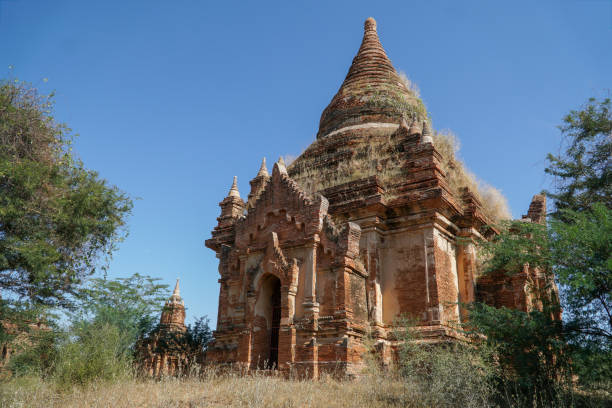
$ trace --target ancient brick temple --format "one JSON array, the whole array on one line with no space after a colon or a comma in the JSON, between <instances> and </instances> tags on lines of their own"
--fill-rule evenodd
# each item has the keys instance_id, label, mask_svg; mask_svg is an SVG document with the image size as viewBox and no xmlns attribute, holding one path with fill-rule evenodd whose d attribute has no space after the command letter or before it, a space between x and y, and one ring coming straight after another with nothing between
<instances>
[{"instance_id":1,"label":"ancient brick temple","mask_svg":"<svg viewBox=\"0 0 612 408\"><path fill-rule=\"evenodd\" d=\"M420 331L431 338L456 337L455 325L467 317L460 304L474 300L477 294L476 245L482 227L491 223L491 218L473 191L452 189L442 165L443 156L436 148L426 110L416 94L407 87L393 67L379 41L375 20L366 19L363 41L337 94L322 114L316 140L288 168L281 158L268 174L265 159L251 186L246 202L241 198L235 179L227 197L220 202L221 214L206 246L215 251L219 260L220 288L217 328L206 356L211 363L235 363L250 368L276 368L300 372L315 377L326 370L356 375L361 368L365 334L373 336L385 356L393 343L392 328L397 317L404 314L418 318ZM480 297L521 308L530 308L525 293L525 276L508 286L498 282L482 284ZM531 219L539 221L546 208L534 204Z\"/></svg>"},{"instance_id":2,"label":"ancient brick temple","mask_svg":"<svg viewBox=\"0 0 612 408\"><path fill-rule=\"evenodd\" d=\"M182 344L183 336L187 329L185 325L185 308L184 303L180 295L178 279L176 285L172 294L165 304L161 314L160 323L151 335L139 342L137 346L138 360L142 370L145 375L157 377L168 375L178 375L184 372L190 363L189 358Z\"/></svg>"}]
</instances>

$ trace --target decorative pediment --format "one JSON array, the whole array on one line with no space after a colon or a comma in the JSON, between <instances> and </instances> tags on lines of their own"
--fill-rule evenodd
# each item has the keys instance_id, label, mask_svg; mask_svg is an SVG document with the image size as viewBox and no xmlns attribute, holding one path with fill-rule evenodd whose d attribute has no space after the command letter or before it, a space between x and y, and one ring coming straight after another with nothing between
<instances>
[{"instance_id":1,"label":"decorative pediment","mask_svg":"<svg viewBox=\"0 0 612 408\"><path fill-rule=\"evenodd\" d=\"M295 257L288 260L279 244L278 236L275 232L271 232L268 236L268 243L265 251L265 255L259 262L255 269L256 273L251 282L251 291L255 291L262 277L269 273L279 278L282 283L291 286L296 286L299 269L298 261Z\"/></svg>"},{"instance_id":2,"label":"decorative pediment","mask_svg":"<svg viewBox=\"0 0 612 408\"><path fill-rule=\"evenodd\" d=\"M310 198L288 175L284 164L281 160L274 165L271 178L257 199L252 208L249 208L245 217L236 222L236 247L245 248L253 243L253 239L258 241L261 246L268 237L262 236L262 232L267 235L271 228L282 227L278 224L284 224L283 228L293 228L296 232L295 236L311 237L318 233L322 230L323 220L327 214L329 204L326 198L320 195Z\"/></svg>"},{"instance_id":3,"label":"decorative pediment","mask_svg":"<svg viewBox=\"0 0 612 408\"><path fill-rule=\"evenodd\" d=\"M360 226L353 223L346 223L337 227L328 214L329 201L319 193L313 197L305 193L288 174L283 161L279 160L273 167L272 175L254 204L241 219L237 220L235 227L235 248L239 251L265 250L267 254L271 253L275 256L266 255L278 270L285 271L291 267L291 261L284 259L281 246L295 246L319 241L323 249L333 257L356 259L359 255Z\"/></svg>"}]
</instances>

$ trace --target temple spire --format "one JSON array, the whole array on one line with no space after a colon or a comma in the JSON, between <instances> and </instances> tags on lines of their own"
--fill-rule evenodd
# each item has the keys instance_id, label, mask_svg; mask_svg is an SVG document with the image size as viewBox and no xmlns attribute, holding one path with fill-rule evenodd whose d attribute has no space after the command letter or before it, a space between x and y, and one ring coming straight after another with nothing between
<instances>
[{"instance_id":1,"label":"temple spire","mask_svg":"<svg viewBox=\"0 0 612 408\"><path fill-rule=\"evenodd\" d=\"M246 204L241 198L237 186L237 177L234 176L232 185L227 196L219 203L221 210L221 215L217 218L218 222L216 229L223 229L232 226L239 217L243 215Z\"/></svg>"},{"instance_id":2,"label":"temple spire","mask_svg":"<svg viewBox=\"0 0 612 408\"><path fill-rule=\"evenodd\" d=\"M175 287L173 292L173 296L175 296L180 297L179 280L178 278L176 281Z\"/></svg>"},{"instance_id":3,"label":"temple spire","mask_svg":"<svg viewBox=\"0 0 612 408\"><path fill-rule=\"evenodd\" d=\"M237 176L234 176L233 181L233 183L228 194L228 197L233 197L240 198L240 196L237 185Z\"/></svg>"},{"instance_id":4,"label":"temple spire","mask_svg":"<svg viewBox=\"0 0 612 408\"><path fill-rule=\"evenodd\" d=\"M433 145L433 140L431 131L428 123L425 119L425 121L423 121L422 142L425 143L432 143Z\"/></svg>"},{"instance_id":5,"label":"temple spire","mask_svg":"<svg viewBox=\"0 0 612 408\"><path fill-rule=\"evenodd\" d=\"M376 21L373 17L369 17L365 20L364 25L364 31L376 31L377 25L376 26Z\"/></svg>"},{"instance_id":6,"label":"temple spire","mask_svg":"<svg viewBox=\"0 0 612 408\"><path fill-rule=\"evenodd\" d=\"M364 32L362 42L358 52L354 58L351 66L342 86L345 87L356 84L362 81L372 82L377 81L396 83L399 78L380 41L377 31L377 23L371 16L364 22Z\"/></svg>"},{"instance_id":7,"label":"temple spire","mask_svg":"<svg viewBox=\"0 0 612 408\"><path fill-rule=\"evenodd\" d=\"M401 100L404 105L419 105L417 99L404 84L392 64L379 40L376 21L371 17L365 20L363 38L359 49L339 90L330 103L322 113L317 138L333 135L344 129L372 123L376 126L382 124L397 124L399 117L404 113L397 110L395 100Z\"/></svg>"},{"instance_id":8,"label":"temple spire","mask_svg":"<svg viewBox=\"0 0 612 408\"><path fill-rule=\"evenodd\" d=\"M287 171L285 163L282 157L282 155L274 165L273 170L273 176L276 171L277 171L281 174L287 174Z\"/></svg>"},{"instance_id":9,"label":"temple spire","mask_svg":"<svg viewBox=\"0 0 612 408\"><path fill-rule=\"evenodd\" d=\"M173 331L185 331L184 318L185 320L185 310L184 303L180 295L179 283L179 279L177 279L173 293L165 303L165 306L162 312L160 323L166 330Z\"/></svg>"},{"instance_id":10,"label":"temple spire","mask_svg":"<svg viewBox=\"0 0 612 408\"><path fill-rule=\"evenodd\" d=\"M177 279L174 290L168 301L168 302L173 303L181 303L182 305L182 300L180 295L179 280L180 279Z\"/></svg>"},{"instance_id":11,"label":"temple spire","mask_svg":"<svg viewBox=\"0 0 612 408\"><path fill-rule=\"evenodd\" d=\"M412 136L421 134L421 130L419 128L416 120L413 120L408 132L409 136Z\"/></svg>"},{"instance_id":12,"label":"temple spire","mask_svg":"<svg viewBox=\"0 0 612 408\"><path fill-rule=\"evenodd\" d=\"M259 196L264 189L269 179L269 174L267 170L266 161L265 156L262 161L261 166L255 178L250 181L251 189L248 196L247 201L247 208L253 208Z\"/></svg>"},{"instance_id":13,"label":"temple spire","mask_svg":"<svg viewBox=\"0 0 612 408\"><path fill-rule=\"evenodd\" d=\"M257 175L257 177L262 176L268 177L269 176L266 165L266 158L264 157L262 161L261 166Z\"/></svg>"}]
</instances>

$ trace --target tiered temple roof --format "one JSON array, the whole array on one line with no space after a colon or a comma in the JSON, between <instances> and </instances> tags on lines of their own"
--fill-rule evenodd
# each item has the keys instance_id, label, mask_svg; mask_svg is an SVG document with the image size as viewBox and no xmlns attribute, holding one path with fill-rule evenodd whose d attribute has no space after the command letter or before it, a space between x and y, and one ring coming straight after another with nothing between
<instances>
[{"instance_id":1,"label":"tiered temple roof","mask_svg":"<svg viewBox=\"0 0 612 408\"><path fill-rule=\"evenodd\" d=\"M419 110L422 104L405 85L393 66L380 42L377 32L376 21L370 17L365 21L363 40L358 52L354 58L347 75L339 90L322 114L317 138L330 136L347 127L354 127L358 126L391 124L396 128L402 116L401 108Z\"/></svg>"},{"instance_id":2,"label":"tiered temple roof","mask_svg":"<svg viewBox=\"0 0 612 408\"><path fill-rule=\"evenodd\" d=\"M474 301L477 288L477 241L482 238L482 226L490 223L478 197L467 188L449 188L449 174L443 168L440 138L435 145L429 119L422 103L397 74L380 43L373 18L366 19L363 40L342 85L321 117L317 139L287 168L281 157L268 175L265 162L251 182L247 201L242 201L235 180L228 195L220 202L221 216L205 245L215 251L219 261L220 289L217 328L207 352L207 361L217 364L237 364L247 369L276 368L315 377L324 371L357 375L363 364L366 335L374 338L383 361L389 361L398 344L392 333L398 316L407 315L417 318L418 329L426 339L460 338L454 326L468 316L462 305ZM479 295L490 303L525 309L531 307L525 291L527 279L535 273L528 269L509 286L503 278L480 281ZM541 219L545 207L541 199L530 207L529 219Z\"/></svg>"}]
</instances>

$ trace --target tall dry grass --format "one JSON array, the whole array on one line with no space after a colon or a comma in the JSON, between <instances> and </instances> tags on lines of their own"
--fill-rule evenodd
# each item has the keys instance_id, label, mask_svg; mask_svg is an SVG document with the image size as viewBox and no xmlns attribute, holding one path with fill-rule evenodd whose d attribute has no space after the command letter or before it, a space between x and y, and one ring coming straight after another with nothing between
<instances>
[{"instance_id":1,"label":"tall dry grass","mask_svg":"<svg viewBox=\"0 0 612 408\"><path fill-rule=\"evenodd\" d=\"M407 75L404 71L400 71L399 76L401 80L404 85L416 98L420 98L421 97L420 93L420 89L417 84L409 79Z\"/></svg>"},{"instance_id":2,"label":"tall dry grass","mask_svg":"<svg viewBox=\"0 0 612 408\"><path fill-rule=\"evenodd\" d=\"M383 130L378 133L372 132L358 147L352 146L338 149L349 156L332 169L322 169L305 162L294 162L289 166L292 176L305 192L312 194L326 188L376 175L384 185L389 186L403 179L407 175L404 166L404 154L398 148L398 140L393 140L393 135ZM507 201L500 191L477 177L466 166L460 157L459 152L460 143L456 136L450 131L438 132L433 133L434 145L442 157L441 167L446 174L446 180L455 197L461 202L462 188L468 188L480 201L486 214L496 223L502 220L510 219L511 215ZM312 144L311 149L326 141L319 139ZM386 198L392 198L394 193L390 191Z\"/></svg>"},{"instance_id":3,"label":"tall dry grass","mask_svg":"<svg viewBox=\"0 0 612 408\"><path fill-rule=\"evenodd\" d=\"M456 197L461 198L461 188L468 188L481 202L484 210L493 221L497 222L511 218L511 216L507 200L500 191L487 183L481 180L466 167L459 155L460 144L458 139L452 132L448 131L439 132L435 131L433 135L434 145L443 158L441 165L447 176L446 181Z\"/></svg>"},{"instance_id":4,"label":"tall dry grass","mask_svg":"<svg viewBox=\"0 0 612 408\"><path fill-rule=\"evenodd\" d=\"M382 377L367 376L353 381L341 381L327 377L319 381L301 380L289 380L277 377L260 375L244 376L227 374L210 376L200 379L129 380L122 382L96 382L85 387L75 387L69 391L60 391L51 384L36 378L22 378L0 385L0 407L60 408L92 407L90 408L123 407L254 407L413 407L422 406L408 400L403 382Z\"/></svg>"},{"instance_id":5,"label":"tall dry grass","mask_svg":"<svg viewBox=\"0 0 612 408\"><path fill-rule=\"evenodd\" d=\"M36 376L17 377L8 382L0 383L0 408L9 407L53 408L58 407L161 407L389 407L453 407L458 405L470 408L486 407L491 398L489 378L477 362L485 362L469 349L425 348L416 344L404 346L397 362L385 368L381 365L373 339L368 336L365 340L366 351L364 369L357 379L341 379L337 376L325 375L318 381L269 375L269 371L256 371L246 376L237 371L218 371L211 367L205 368L203 372L196 369L186 378L142 379L133 374L122 378L105 377L86 383L74 381L72 387L66 387L65 382L53 377L44 380ZM406 329L398 339L412 341L412 331Z\"/></svg>"},{"instance_id":6,"label":"tall dry grass","mask_svg":"<svg viewBox=\"0 0 612 408\"><path fill-rule=\"evenodd\" d=\"M423 348L415 344L401 351L400 360L387 369L383 369L374 355L369 353L370 358L362 375L355 380L339 380L328 375L317 381L284 378L259 372L243 376L236 372L219 374L209 369L202 377L150 379L127 378L123 380L108 381L98 380L83 386L77 386L67 389L52 381L46 381L38 377L20 377L0 384L0 408L108 408L149 407L160 408L233 407L374 407L434 407L438 408L451 407L517 407L542 408L546 406L534 401L521 399L518 391L499 383L501 388L494 387L500 377L490 375L498 368L487 364L481 353L472 348L428 347ZM564 396L562 392L556 406L564 408L609 406L610 396Z\"/></svg>"}]
</instances>

